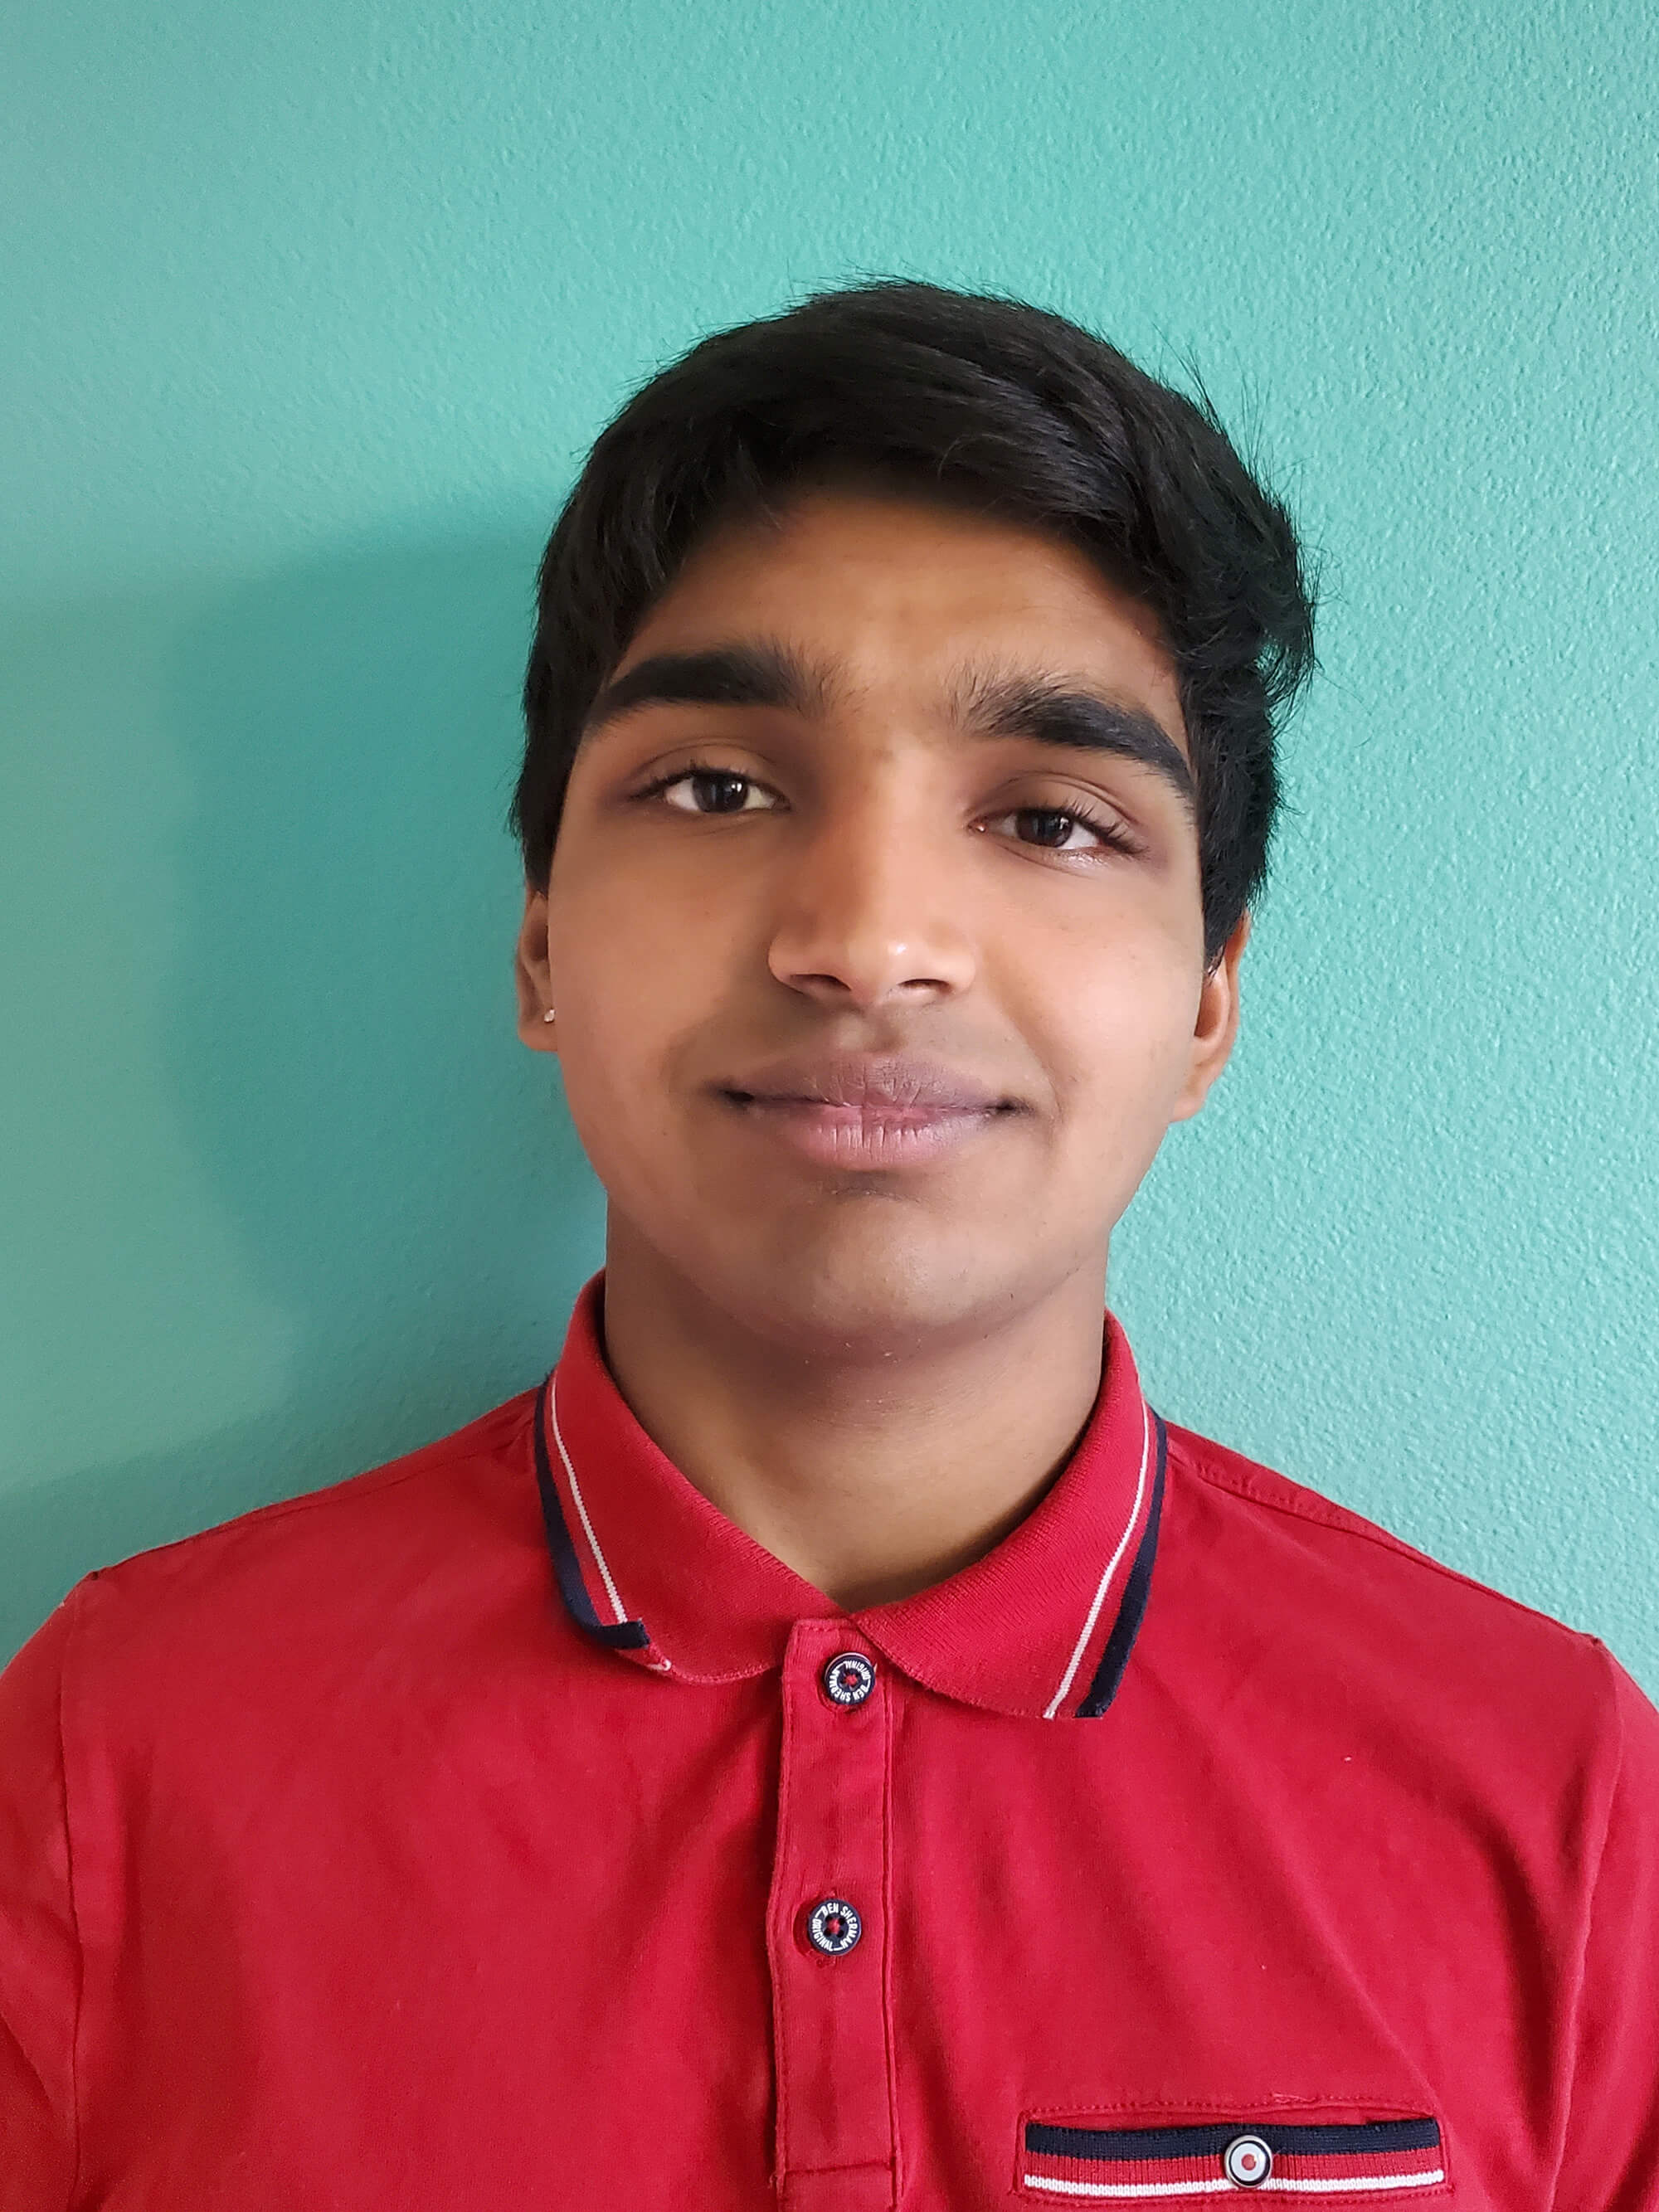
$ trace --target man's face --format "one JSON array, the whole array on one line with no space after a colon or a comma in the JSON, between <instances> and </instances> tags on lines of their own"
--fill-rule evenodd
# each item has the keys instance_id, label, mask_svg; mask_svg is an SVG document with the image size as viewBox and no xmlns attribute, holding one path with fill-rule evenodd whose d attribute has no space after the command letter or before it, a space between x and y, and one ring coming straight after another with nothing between
<instances>
[{"instance_id":1,"label":"man's face","mask_svg":"<svg viewBox=\"0 0 1659 2212\"><path fill-rule=\"evenodd\" d=\"M522 1037L559 1054L571 1115L610 1200L611 1259L652 1268L744 1328L805 1354L878 1356L983 1334L1056 1297L1101 1297L1108 1237L1173 1120L1195 1112L1231 1045L1243 930L1206 973L1196 838L1176 675L1152 619L1069 549L1034 533L894 498L814 492L774 521L737 523L706 540L642 624L598 702L572 769L549 885L528 896L518 960Z\"/></svg>"}]
</instances>

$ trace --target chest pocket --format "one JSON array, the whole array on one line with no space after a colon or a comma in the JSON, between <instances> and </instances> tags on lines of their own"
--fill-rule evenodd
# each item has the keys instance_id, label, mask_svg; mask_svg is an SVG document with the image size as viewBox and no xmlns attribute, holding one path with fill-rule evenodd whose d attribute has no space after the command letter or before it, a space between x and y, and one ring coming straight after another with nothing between
<instances>
[{"instance_id":1,"label":"chest pocket","mask_svg":"<svg viewBox=\"0 0 1659 2212\"><path fill-rule=\"evenodd\" d=\"M1238 2192L1316 2197L1336 2204L1407 2203L1449 2191L1440 2127L1432 2117L1288 2123L1281 2117L1218 2119L1212 2115L1191 2123L1137 2127L1074 2125L1028 2118L1022 2122L1018 2181L1021 2192L1048 2202L1180 2200Z\"/></svg>"}]
</instances>

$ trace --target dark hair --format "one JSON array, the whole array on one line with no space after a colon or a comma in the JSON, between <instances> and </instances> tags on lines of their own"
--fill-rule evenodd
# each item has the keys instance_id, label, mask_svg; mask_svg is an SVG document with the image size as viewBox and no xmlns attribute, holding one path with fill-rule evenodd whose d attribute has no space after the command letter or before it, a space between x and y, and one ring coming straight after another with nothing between
<instances>
[{"instance_id":1,"label":"dark hair","mask_svg":"<svg viewBox=\"0 0 1659 2212\"><path fill-rule=\"evenodd\" d=\"M510 816L531 881L546 881L572 760L589 709L649 609L713 524L826 478L871 481L1053 534L1084 551L1108 580L1153 611L1176 670L1195 775L1206 954L1213 961L1261 884L1279 796L1273 724L1313 669L1313 597L1289 514L1240 459L1211 407L1153 380L1112 347L1066 319L1018 301L887 280L818 295L785 313L708 337L641 388L598 440L551 535L539 573L538 622L525 684L526 748Z\"/></svg>"}]
</instances>

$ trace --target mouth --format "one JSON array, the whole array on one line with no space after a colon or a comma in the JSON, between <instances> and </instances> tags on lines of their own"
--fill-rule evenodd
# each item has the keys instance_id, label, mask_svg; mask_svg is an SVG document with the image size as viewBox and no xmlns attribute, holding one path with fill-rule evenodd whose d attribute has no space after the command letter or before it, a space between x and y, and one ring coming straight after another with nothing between
<instances>
[{"instance_id":1,"label":"mouth","mask_svg":"<svg viewBox=\"0 0 1659 2212\"><path fill-rule=\"evenodd\" d=\"M899 1056L842 1057L831 1060L777 1063L738 1083L716 1086L719 1097L759 1133L780 1141L817 1164L866 1171L931 1163L958 1150L1021 1109L1018 1103L961 1073L939 1064Z\"/></svg>"}]
</instances>

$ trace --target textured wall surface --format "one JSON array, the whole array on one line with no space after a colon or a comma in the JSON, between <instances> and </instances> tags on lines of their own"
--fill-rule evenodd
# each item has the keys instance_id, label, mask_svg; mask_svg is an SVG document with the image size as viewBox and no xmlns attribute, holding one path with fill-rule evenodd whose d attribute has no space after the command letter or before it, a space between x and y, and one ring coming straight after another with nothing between
<instances>
[{"instance_id":1,"label":"textured wall surface","mask_svg":"<svg viewBox=\"0 0 1659 2212\"><path fill-rule=\"evenodd\" d=\"M511 1036L508 954L519 893L503 812L534 556L580 453L624 388L701 331L854 271L895 270L1010 288L1085 317L1157 368L1190 359L1289 491L1327 567L1324 677L1287 742L1291 811L1249 965L1245 1039L1206 1115L1173 1136L1115 1246L1114 1291L1161 1407L1326 1490L1465 1570L1599 1633L1659 1690L1659 1423L1655 1392L1659 631L1654 410L1658 65L1649 1L1046 0L283 0L283 5L60 0L7 15L0 160L3 435L0 1085L0 1650L91 1565L364 1466L460 1422L539 1374L599 1244L600 1210L548 1078Z\"/></svg>"}]
</instances>

